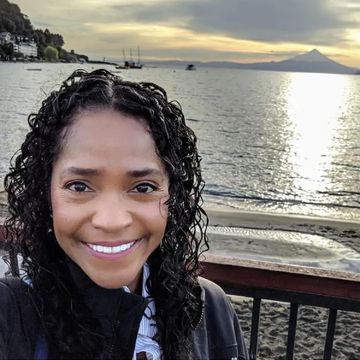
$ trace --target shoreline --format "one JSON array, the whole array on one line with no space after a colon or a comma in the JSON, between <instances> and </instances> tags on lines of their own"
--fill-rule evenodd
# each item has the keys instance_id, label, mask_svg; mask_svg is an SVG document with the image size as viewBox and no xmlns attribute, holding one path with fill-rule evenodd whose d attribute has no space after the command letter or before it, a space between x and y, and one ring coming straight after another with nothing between
<instances>
[{"instance_id":1,"label":"shoreline","mask_svg":"<svg viewBox=\"0 0 360 360\"><path fill-rule=\"evenodd\" d=\"M351 229L360 230L360 221L343 219L339 219L324 217L302 215L275 213L234 209L216 208L204 205L204 208L209 218L209 225L220 226L249 227L255 228L267 226L283 226L287 227L298 226L304 224L311 226L331 226L346 230Z\"/></svg>"},{"instance_id":2,"label":"shoreline","mask_svg":"<svg viewBox=\"0 0 360 360\"><path fill-rule=\"evenodd\" d=\"M228 209L216 209L212 207L206 208L210 226L208 233L210 244L210 254L225 256L234 256L246 260L251 260L293 265L342 271L353 273L360 273L360 222L347 220L283 214L266 213Z\"/></svg>"}]
</instances>

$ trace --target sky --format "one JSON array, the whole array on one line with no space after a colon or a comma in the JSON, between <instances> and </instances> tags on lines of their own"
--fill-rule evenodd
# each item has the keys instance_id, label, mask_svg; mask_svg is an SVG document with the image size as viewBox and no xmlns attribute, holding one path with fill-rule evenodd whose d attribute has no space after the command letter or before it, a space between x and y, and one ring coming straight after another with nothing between
<instances>
[{"instance_id":1,"label":"sky","mask_svg":"<svg viewBox=\"0 0 360 360\"><path fill-rule=\"evenodd\" d=\"M123 48L128 58L131 48L135 59L137 56L137 47L140 47L142 61L163 60L206 61L229 61L246 63L264 61L280 61L316 48L331 59L345 65L360 68L360 0L354 0L115 0L9 0L18 5L23 13L27 15L35 28L48 28L51 32L63 35L66 50L88 55L92 59L123 60Z\"/></svg>"}]
</instances>

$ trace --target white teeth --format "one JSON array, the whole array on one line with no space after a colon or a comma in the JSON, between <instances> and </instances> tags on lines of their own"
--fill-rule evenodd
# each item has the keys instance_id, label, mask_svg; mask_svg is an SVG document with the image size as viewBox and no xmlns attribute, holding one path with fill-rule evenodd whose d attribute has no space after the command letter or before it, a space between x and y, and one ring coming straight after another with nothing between
<instances>
[{"instance_id":1,"label":"white teeth","mask_svg":"<svg viewBox=\"0 0 360 360\"><path fill-rule=\"evenodd\" d=\"M123 245L115 246L107 246L88 244L90 243L86 244L93 250L100 253L113 254L119 253L124 251L130 248L136 242L132 242Z\"/></svg>"}]
</instances>

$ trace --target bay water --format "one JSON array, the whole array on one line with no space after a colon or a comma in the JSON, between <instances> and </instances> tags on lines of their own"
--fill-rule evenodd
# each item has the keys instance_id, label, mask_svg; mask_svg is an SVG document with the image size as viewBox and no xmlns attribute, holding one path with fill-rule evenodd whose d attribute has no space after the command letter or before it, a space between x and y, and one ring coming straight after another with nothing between
<instances>
[{"instance_id":1,"label":"bay water","mask_svg":"<svg viewBox=\"0 0 360 360\"><path fill-rule=\"evenodd\" d=\"M197 71L187 71L183 68L174 66L165 68L146 67L141 70L124 70L118 75L127 80L155 82L166 89L170 99L179 101L190 126L196 133L202 158L203 173L206 184L204 192L206 202L221 207L227 207L245 210L356 220L360 220L360 76L349 75L275 72L198 67ZM30 113L38 110L42 100L74 70L81 67L90 70L101 67L115 72L114 66L85 64L13 63L0 63L0 192L3 188L3 179L8 169L11 156L20 146L28 129L27 117Z\"/></svg>"}]
</instances>

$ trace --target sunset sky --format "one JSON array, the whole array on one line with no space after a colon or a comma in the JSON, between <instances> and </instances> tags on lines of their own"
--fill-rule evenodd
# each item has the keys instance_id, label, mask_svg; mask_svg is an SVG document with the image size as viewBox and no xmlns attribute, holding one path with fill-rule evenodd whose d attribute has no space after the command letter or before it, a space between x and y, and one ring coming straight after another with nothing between
<instances>
[{"instance_id":1,"label":"sunset sky","mask_svg":"<svg viewBox=\"0 0 360 360\"><path fill-rule=\"evenodd\" d=\"M66 49L85 54L94 59L123 60L123 48L128 53L131 47L135 56L138 44L141 49L141 54L144 61L158 60L215 61L255 62L262 61L279 61L316 48L332 59L345 65L360 68L360 0L167 0L14 0L9 1L18 4L23 13L28 15L35 28L49 28L50 32L63 34Z\"/></svg>"}]
</instances>

